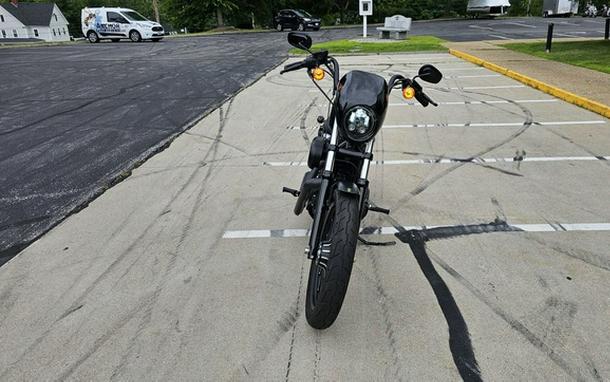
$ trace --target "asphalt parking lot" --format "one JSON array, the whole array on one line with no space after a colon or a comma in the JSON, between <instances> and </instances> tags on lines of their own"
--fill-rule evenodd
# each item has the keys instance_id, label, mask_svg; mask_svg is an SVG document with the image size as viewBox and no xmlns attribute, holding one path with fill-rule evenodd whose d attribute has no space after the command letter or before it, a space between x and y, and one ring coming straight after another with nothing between
<instances>
[{"instance_id":1,"label":"asphalt parking lot","mask_svg":"<svg viewBox=\"0 0 610 382\"><path fill-rule=\"evenodd\" d=\"M292 215L294 199L280 192L282 186L295 186L300 182L317 115L326 111L322 98L301 72L280 76L277 68L221 106L127 178L46 234L0 270L0 341L7 350L0 353L0 380L119 380L457 380L462 376L493 381L534 380L607 380L610 376L609 278L610 264L610 191L607 186L610 154L609 120L556 99L507 78L445 54L340 57L343 70L366 69L388 76L393 73L413 74L422 63L435 63L447 76L440 84L428 87L430 96L442 104L437 108L423 108L393 96L385 127L377 138L375 163L371 171L372 199L379 205L391 208L393 221L427 236L431 241L395 239L391 221L373 213L362 223L367 239L398 241L392 248L358 246L353 275L341 315L329 330L318 332L308 327L302 311L308 264L303 252L309 217Z\"/></svg>"},{"instance_id":2,"label":"asphalt parking lot","mask_svg":"<svg viewBox=\"0 0 610 382\"><path fill-rule=\"evenodd\" d=\"M260 33L171 39L158 44L105 43L96 45L80 44L73 46L0 49L0 63L3 68L3 81L0 87L0 138L0 266L38 237L73 212L85 207L90 201L129 174L129 170L159 150L170 140L286 58L288 46L285 41L285 33ZM540 18L516 19L415 22L412 34L431 34L453 41L507 38L544 37L546 21ZM556 33L577 36L599 36L603 20L573 19L557 19ZM349 28L311 32L316 41L356 37L361 29Z\"/></svg>"},{"instance_id":3,"label":"asphalt parking lot","mask_svg":"<svg viewBox=\"0 0 610 382\"><path fill-rule=\"evenodd\" d=\"M110 43L0 50L0 63L3 68L3 82L0 88L1 109L0 118L0 234L0 266L26 245L76 209L80 208L125 175L125 171L152 154L173 137L183 131L241 89L247 86L285 59L289 45L285 41L285 34L265 33L256 35L251 34L215 36L200 38L169 39L160 43ZM336 38L351 33L340 30L315 33L318 39Z\"/></svg>"},{"instance_id":4,"label":"asphalt parking lot","mask_svg":"<svg viewBox=\"0 0 610 382\"><path fill-rule=\"evenodd\" d=\"M605 18L586 18L582 17L558 18L527 17L529 18L509 18L466 20L468 19L451 20L440 22L426 22L416 23L413 33L425 35L431 34L450 41L469 41L492 40L526 39L545 38L547 34L548 24L554 23L554 36L563 38L575 37L599 38L604 36Z\"/></svg>"}]
</instances>

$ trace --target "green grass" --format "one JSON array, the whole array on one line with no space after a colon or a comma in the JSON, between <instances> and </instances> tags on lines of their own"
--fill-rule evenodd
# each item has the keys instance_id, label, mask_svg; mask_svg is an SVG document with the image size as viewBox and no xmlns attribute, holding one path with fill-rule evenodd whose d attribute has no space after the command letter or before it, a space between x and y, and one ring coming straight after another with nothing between
<instances>
[{"instance_id":1,"label":"green grass","mask_svg":"<svg viewBox=\"0 0 610 382\"><path fill-rule=\"evenodd\" d=\"M312 51L327 50L332 54L338 54L343 53L347 54L354 53L379 53L402 52L437 51L446 51L447 49L441 44L446 41L432 36L413 36L405 40L396 41L390 40L387 42L360 42L349 40L339 40L316 44L311 48ZM292 49L289 53L298 54L307 54L298 49Z\"/></svg>"},{"instance_id":2,"label":"green grass","mask_svg":"<svg viewBox=\"0 0 610 382\"><path fill-rule=\"evenodd\" d=\"M547 59L561 62L591 69L610 74L610 41L606 40L596 40L594 41L556 42L552 43L552 49L550 53L545 53L545 48L546 44L544 42L536 43L517 43L503 44L502 46L512 50L528 54Z\"/></svg>"}]
</instances>

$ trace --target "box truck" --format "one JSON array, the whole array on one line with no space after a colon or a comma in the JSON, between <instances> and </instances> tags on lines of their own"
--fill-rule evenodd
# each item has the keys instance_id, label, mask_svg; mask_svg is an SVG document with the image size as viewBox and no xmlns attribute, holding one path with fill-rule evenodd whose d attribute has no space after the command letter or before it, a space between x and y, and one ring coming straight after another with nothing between
<instances>
[{"instance_id":1,"label":"box truck","mask_svg":"<svg viewBox=\"0 0 610 382\"><path fill-rule=\"evenodd\" d=\"M543 5L543 17L558 16L570 17L571 16L578 13L579 1L567 0L544 0Z\"/></svg>"},{"instance_id":2,"label":"box truck","mask_svg":"<svg viewBox=\"0 0 610 382\"><path fill-rule=\"evenodd\" d=\"M491 18L507 14L510 7L510 0L469 0L467 6L467 13L472 17L487 16Z\"/></svg>"}]
</instances>

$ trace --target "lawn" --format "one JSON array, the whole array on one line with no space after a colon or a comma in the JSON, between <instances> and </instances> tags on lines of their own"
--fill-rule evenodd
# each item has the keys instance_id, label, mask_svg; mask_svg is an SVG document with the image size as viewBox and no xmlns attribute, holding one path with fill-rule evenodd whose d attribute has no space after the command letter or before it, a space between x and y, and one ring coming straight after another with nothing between
<instances>
[{"instance_id":1,"label":"lawn","mask_svg":"<svg viewBox=\"0 0 610 382\"><path fill-rule=\"evenodd\" d=\"M552 49L550 53L545 52L545 42L535 43L517 43L503 44L502 46L512 50L551 60L562 62L591 69L610 74L610 41L606 40L597 40L593 41L557 42L552 44Z\"/></svg>"},{"instance_id":2,"label":"lawn","mask_svg":"<svg viewBox=\"0 0 610 382\"><path fill-rule=\"evenodd\" d=\"M316 44L310 49L313 51L328 50L331 54L348 53L379 53L402 52L435 51L446 51L447 49L441 44L446 41L432 36L413 36L406 40L382 42L361 42L350 40L339 40ZM293 49L289 52L297 54L305 54L307 53L297 49Z\"/></svg>"}]
</instances>

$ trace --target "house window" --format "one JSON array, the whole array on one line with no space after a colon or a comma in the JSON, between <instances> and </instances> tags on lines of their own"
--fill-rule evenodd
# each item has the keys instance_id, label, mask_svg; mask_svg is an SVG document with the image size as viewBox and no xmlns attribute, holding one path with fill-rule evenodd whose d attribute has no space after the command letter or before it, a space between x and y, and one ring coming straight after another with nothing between
<instances>
[{"instance_id":1,"label":"house window","mask_svg":"<svg viewBox=\"0 0 610 382\"><path fill-rule=\"evenodd\" d=\"M63 27L63 34L66 35L67 33L65 27Z\"/></svg>"},{"instance_id":2,"label":"house window","mask_svg":"<svg viewBox=\"0 0 610 382\"><path fill-rule=\"evenodd\" d=\"M56 36L56 31L53 27L53 35Z\"/></svg>"},{"instance_id":3,"label":"house window","mask_svg":"<svg viewBox=\"0 0 610 382\"><path fill-rule=\"evenodd\" d=\"M53 15L55 19L55 21L58 21L57 15L55 14L53 14Z\"/></svg>"},{"instance_id":4,"label":"house window","mask_svg":"<svg viewBox=\"0 0 610 382\"><path fill-rule=\"evenodd\" d=\"M39 37L39 33L37 29L34 29L34 33L35 37Z\"/></svg>"},{"instance_id":5,"label":"house window","mask_svg":"<svg viewBox=\"0 0 610 382\"><path fill-rule=\"evenodd\" d=\"M6 38L6 31L4 30L2 30L2 37L5 38Z\"/></svg>"},{"instance_id":6,"label":"house window","mask_svg":"<svg viewBox=\"0 0 610 382\"><path fill-rule=\"evenodd\" d=\"M16 39L18 36L17 30L13 30L13 35Z\"/></svg>"},{"instance_id":7,"label":"house window","mask_svg":"<svg viewBox=\"0 0 610 382\"><path fill-rule=\"evenodd\" d=\"M0 20L1 22L5 22L4 16L2 15L0 15Z\"/></svg>"}]
</instances>

